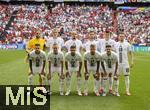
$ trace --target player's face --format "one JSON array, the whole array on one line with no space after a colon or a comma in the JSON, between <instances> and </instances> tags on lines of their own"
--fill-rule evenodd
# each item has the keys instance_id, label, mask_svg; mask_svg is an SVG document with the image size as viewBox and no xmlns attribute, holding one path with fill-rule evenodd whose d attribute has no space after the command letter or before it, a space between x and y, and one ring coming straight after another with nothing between
<instances>
[{"instance_id":1,"label":"player's face","mask_svg":"<svg viewBox=\"0 0 150 110\"><path fill-rule=\"evenodd\" d=\"M71 48L70 51L71 51L71 55L74 56L76 51L76 48Z\"/></svg>"},{"instance_id":2,"label":"player's face","mask_svg":"<svg viewBox=\"0 0 150 110\"><path fill-rule=\"evenodd\" d=\"M72 39L76 40L75 39L77 38L77 34L76 33L72 33Z\"/></svg>"},{"instance_id":3,"label":"player's face","mask_svg":"<svg viewBox=\"0 0 150 110\"><path fill-rule=\"evenodd\" d=\"M119 36L119 40L122 41L124 41L124 36L125 38L124 34L120 34Z\"/></svg>"},{"instance_id":4,"label":"player's face","mask_svg":"<svg viewBox=\"0 0 150 110\"><path fill-rule=\"evenodd\" d=\"M110 55L111 53L111 49L112 51L111 47L107 47L106 50L107 54Z\"/></svg>"},{"instance_id":5,"label":"player's face","mask_svg":"<svg viewBox=\"0 0 150 110\"><path fill-rule=\"evenodd\" d=\"M90 50L91 54L94 55L95 54L96 48L95 47L91 47Z\"/></svg>"},{"instance_id":6,"label":"player's face","mask_svg":"<svg viewBox=\"0 0 150 110\"><path fill-rule=\"evenodd\" d=\"M38 54L40 53L40 46L35 46L35 53Z\"/></svg>"},{"instance_id":7,"label":"player's face","mask_svg":"<svg viewBox=\"0 0 150 110\"><path fill-rule=\"evenodd\" d=\"M55 30L53 33L53 38L57 38L58 34L57 30L56 32Z\"/></svg>"},{"instance_id":8,"label":"player's face","mask_svg":"<svg viewBox=\"0 0 150 110\"><path fill-rule=\"evenodd\" d=\"M53 47L53 51L56 55L58 52L58 47L59 46L55 45Z\"/></svg>"},{"instance_id":9,"label":"player's face","mask_svg":"<svg viewBox=\"0 0 150 110\"><path fill-rule=\"evenodd\" d=\"M108 32L106 32L104 36L106 38L104 39L109 39L110 37L110 33Z\"/></svg>"},{"instance_id":10,"label":"player's face","mask_svg":"<svg viewBox=\"0 0 150 110\"><path fill-rule=\"evenodd\" d=\"M93 33L92 31L89 35L89 39L92 39L90 40L94 39L95 35L94 31Z\"/></svg>"},{"instance_id":11,"label":"player's face","mask_svg":"<svg viewBox=\"0 0 150 110\"><path fill-rule=\"evenodd\" d=\"M40 38L40 32L38 32L37 31L36 36L37 39Z\"/></svg>"}]
</instances>

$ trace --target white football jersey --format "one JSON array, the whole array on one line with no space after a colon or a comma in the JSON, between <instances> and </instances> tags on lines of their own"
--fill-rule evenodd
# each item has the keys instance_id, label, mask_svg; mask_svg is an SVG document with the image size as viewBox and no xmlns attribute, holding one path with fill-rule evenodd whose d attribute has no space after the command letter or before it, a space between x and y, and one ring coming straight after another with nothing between
<instances>
[{"instance_id":1,"label":"white football jersey","mask_svg":"<svg viewBox=\"0 0 150 110\"><path fill-rule=\"evenodd\" d=\"M51 61L51 65L55 67L60 67L61 66L61 62L64 60L64 56L62 52L58 52L58 54L54 54L53 52L49 52L47 57L48 61Z\"/></svg>"},{"instance_id":2,"label":"white football jersey","mask_svg":"<svg viewBox=\"0 0 150 110\"><path fill-rule=\"evenodd\" d=\"M101 53L105 52L106 48L107 43L108 44L111 45L113 50L115 50L115 46L116 42L114 40L110 39L108 41L104 39L101 39L97 41L97 45L98 51L102 52Z\"/></svg>"},{"instance_id":3,"label":"white football jersey","mask_svg":"<svg viewBox=\"0 0 150 110\"><path fill-rule=\"evenodd\" d=\"M97 66L97 61L100 61L101 60L101 56L99 52L96 52L95 55L91 55L90 51L89 51L85 53L84 56L84 60L88 61L87 62L87 66L93 67Z\"/></svg>"},{"instance_id":4,"label":"white football jersey","mask_svg":"<svg viewBox=\"0 0 150 110\"><path fill-rule=\"evenodd\" d=\"M83 47L86 51L90 51L90 45L93 44L96 46L96 51L97 49L97 41L95 40L92 41L88 40L87 43L86 41L84 45L83 43Z\"/></svg>"},{"instance_id":5,"label":"white football jersey","mask_svg":"<svg viewBox=\"0 0 150 110\"><path fill-rule=\"evenodd\" d=\"M118 62L121 63L129 65L128 60L128 52L131 51L132 51L131 45L126 41L122 42L117 42L115 46L115 50L118 56Z\"/></svg>"},{"instance_id":6,"label":"white football jersey","mask_svg":"<svg viewBox=\"0 0 150 110\"><path fill-rule=\"evenodd\" d=\"M46 43L46 47L49 47L51 52L53 44L55 44L56 43L59 47L60 52L61 50L61 49L64 45L64 41L61 37L57 37L56 39L52 37L48 38Z\"/></svg>"},{"instance_id":7,"label":"white football jersey","mask_svg":"<svg viewBox=\"0 0 150 110\"><path fill-rule=\"evenodd\" d=\"M65 45L68 51L69 51L71 46L74 45L76 46L76 51L79 52L80 52L80 48L82 47L82 42L79 40L78 39L74 40L70 39L71 40L66 41Z\"/></svg>"},{"instance_id":8,"label":"white football jersey","mask_svg":"<svg viewBox=\"0 0 150 110\"><path fill-rule=\"evenodd\" d=\"M46 62L46 53L44 51L40 50L40 54L36 54L35 51L36 50L34 50L30 52L29 55L29 60L32 60L32 67L42 67L43 65L43 61L45 60Z\"/></svg>"},{"instance_id":9,"label":"white football jersey","mask_svg":"<svg viewBox=\"0 0 150 110\"><path fill-rule=\"evenodd\" d=\"M104 62L104 64L106 68L110 68L114 67L115 63L118 62L118 57L116 53L112 51L110 56L109 54L108 56L107 52L102 53L101 57L103 62Z\"/></svg>"},{"instance_id":10,"label":"white football jersey","mask_svg":"<svg viewBox=\"0 0 150 110\"><path fill-rule=\"evenodd\" d=\"M74 56L71 55L71 52L67 52L65 57L65 61L69 62L69 65L68 66L72 68L75 68L79 66L79 62L82 62L82 58L80 53L76 52Z\"/></svg>"}]
</instances>

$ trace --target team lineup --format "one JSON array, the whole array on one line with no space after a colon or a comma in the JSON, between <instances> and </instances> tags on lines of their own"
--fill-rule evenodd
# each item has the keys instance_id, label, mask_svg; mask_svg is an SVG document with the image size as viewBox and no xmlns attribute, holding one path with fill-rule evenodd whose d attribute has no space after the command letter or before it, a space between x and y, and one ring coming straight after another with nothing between
<instances>
[{"instance_id":1,"label":"team lineup","mask_svg":"<svg viewBox=\"0 0 150 110\"><path fill-rule=\"evenodd\" d=\"M110 32L106 31L104 34L105 38L101 39L95 37L95 31L89 31L89 36L87 41L83 44L78 38L76 31L71 31L71 39L70 39L64 43L64 41L60 36L59 38L58 29L53 29L51 38L40 38L40 34L38 31L36 37L32 39L28 42L26 47L26 51L28 55L27 60L29 63L29 67L28 84L33 86L33 76L37 74L39 75L39 81L40 85L46 85L48 81L50 87L49 91L49 95L51 95L53 90L51 86L54 74L58 74L60 85L59 89L60 95L66 95L66 96L70 95L71 89L71 82L72 74L76 74L77 80L77 94L80 96L85 95L83 96L88 96L88 82L90 75L94 77L94 92L96 96L101 96L99 95L106 96L108 93L112 95L120 96L119 91L119 76L123 73L125 81L126 90L125 93L127 96L131 95L129 90L130 82L129 77L130 73L130 69L133 65L133 57L132 46L125 40L125 36L123 32L118 33L118 42L111 39ZM107 90L107 82L109 82L109 90ZM82 92L81 88L82 84L84 85L84 89ZM84 71L84 75L82 75L82 67ZM48 50L48 54L46 54L45 50ZM64 85L66 85L66 90L64 90ZM83 84L82 81L82 77L84 78ZM46 64L48 64L48 68L46 68ZM114 89L113 87L114 84Z\"/></svg>"}]
</instances>

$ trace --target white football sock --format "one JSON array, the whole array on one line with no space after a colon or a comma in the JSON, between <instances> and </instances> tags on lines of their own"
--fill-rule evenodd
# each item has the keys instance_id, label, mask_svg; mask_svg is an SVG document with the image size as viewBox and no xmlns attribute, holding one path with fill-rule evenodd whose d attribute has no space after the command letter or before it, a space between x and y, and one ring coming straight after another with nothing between
<instances>
[{"instance_id":1,"label":"white football sock","mask_svg":"<svg viewBox=\"0 0 150 110\"><path fill-rule=\"evenodd\" d=\"M100 89L104 89L103 86L103 77L99 78L101 79L100 82Z\"/></svg>"},{"instance_id":2,"label":"white football sock","mask_svg":"<svg viewBox=\"0 0 150 110\"><path fill-rule=\"evenodd\" d=\"M113 83L113 77L109 77L109 89L113 90L112 89Z\"/></svg>"},{"instance_id":3,"label":"white football sock","mask_svg":"<svg viewBox=\"0 0 150 110\"><path fill-rule=\"evenodd\" d=\"M71 87L71 77L67 77L66 80L66 85L67 91L70 91Z\"/></svg>"},{"instance_id":4,"label":"white football sock","mask_svg":"<svg viewBox=\"0 0 150 110\"><path fill-rule=\"evenodd\" d=\"M28 85L33 85L33 76L31 75L29 76L28 77Z\"/></svg>"},{"instance_id":5,"label":"white football sock","mask_svg":"<svg viewBox=\"0 0 150 110\"><path fill-rule=\"evenodd\" d=\"M115 85L115 92L118 93L119 85L119 79L114 81L115 82L114 87Z\"/></svg>"},{"instance_id":6,"label":"white football sock","mask_svg":"<svg viewBox=\"0 0 150 110\"><path fill-rule=\"evenodd\" d=\"M126 88L126 92L129 92L129 82L130 84L129 76L125 76L125 80Z\"/></svg>"},{"instance_id":7,"label":"white football sock","mask_svg":"<svg viewBox=\"0 0 150 110\"><path fill-rule=\"evenodd\" d=\"M99 84L99 80L94 79L94 92L98 92Z\"/></svg>"},{"instance_id":8,"label":"white football sock","mask_svg":"<svg viewBox=\"0 0 150 110\"><path fill-rule=\"evenodd\" d=\"M103 79L103 89L105 93L106 91L107 79L105 76Z\"/></svg>"},{"instance_id":9,"label":"white football sock","mask_svg":"<svg viewBox=\"0 0 150 110\"><path fill-rule=\"evenodd\" d=\"M77 77L77 91L81 91L81 85L82 81L81 83L81 77Z\"/></svg>"},{"instance_id":10,"label":"white football sock","mask_svg":"<svg viewBox=\"0 0 150 110\"><path fill-rule=\"evenodd\" d=\"M101 84L102 81L100 76L99 81L99 87L102 88L102 82Z\"/></svg>"},{"instance_id":11,"label":"white football sock","mask_svg":"<svg viewBox=\"0 0 150 110\"><path fill-rule=\"evenodd\" d=\"M60 91L63 92L64 90L64 79L59 78L61 79L59 79L60 83Z\"/></svg>"}]
</instances>

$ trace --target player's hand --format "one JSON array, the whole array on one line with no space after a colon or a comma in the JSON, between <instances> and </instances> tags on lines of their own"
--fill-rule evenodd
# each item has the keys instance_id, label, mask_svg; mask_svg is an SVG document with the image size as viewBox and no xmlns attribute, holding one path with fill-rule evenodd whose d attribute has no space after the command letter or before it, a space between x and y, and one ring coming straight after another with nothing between
<instances>
[{"instance_id":1,"label":"player's hand","mask_svg":"<svg viewBox=\"0 0 150 110\"><path fill-rule=\"evenodd\" d=\"M47 74L43 71L42 70L41 75L45 76Z\"/></svg>"},{"instance_id":2,"label":"player's hand","mask_svg":"<svg viewBox=\"0 0 150 110\"><path fill-rule=\"evenodd\" d=\"M117 80L118 78L118 76L116 75L114 75L114 80Z\"/></svg>"},{"instance_id":3,"label":"player's hand","mask_svg":"<svg viewBox=\"0 0 150 110\"><path fill-rule=\"evenodd\" d=\"M104 77L108 76L107 75L107 72L104 72Z\"/></svg>"},{"instance_id":4,"label":"player's hand","mask_svg":"<svg viewBox=\"0 0 150 110\"><path fill-rule=\"evenodd\" d=\"M29 72L28 76L29 74L29 76L34 74L32 73L34 72Z\"/></svg>"},{"instance_id":5,"label":"player's hand","mask_svg":"<svg viewBox=\"0 0 150 110\"><path fill-rule=\"evenodd\" d=\"M66 73L66 77L69 77L67 76L71 77L68 71Z\"/></svg>"},{"instance_id":6,"label":"player's hand","mask_svg":"<svg viewBox=\"0 0 150 110\"><path fill-rule=\"evenodd\" d=\"M62 73L60 77L61 79L65 79L65 75Z\"/></svg>"},{"instance_id":7,"label":"player's hand","mask_svg":"<svg viewBox=\"0 0 150 110\"><path fill-rule=\"evenodd\" d=\"M77 73L77 77L81 77L81 72L79 70Z\"/></svg>"},{"instance_id":8,"label":"player's hand","mask_svg":"<svg viewBox=\"0 0 150 110\"><path fill-rule=\"evenodd\" d=\"M48 80L52 78L51 77L50 72L47 76L47 78Z\"/></svg>"},{"instance_id":9,"label":"player's hand","mask_svg":"<svg viewBox=\"0 0 150 110\"><path fill-rule=\"evenodd\" d=\"M85 72L84 76L85 74L85 79L88 79L89 75L89 74L90 73L86 72Z\"/></svg>"}]
</instances>

